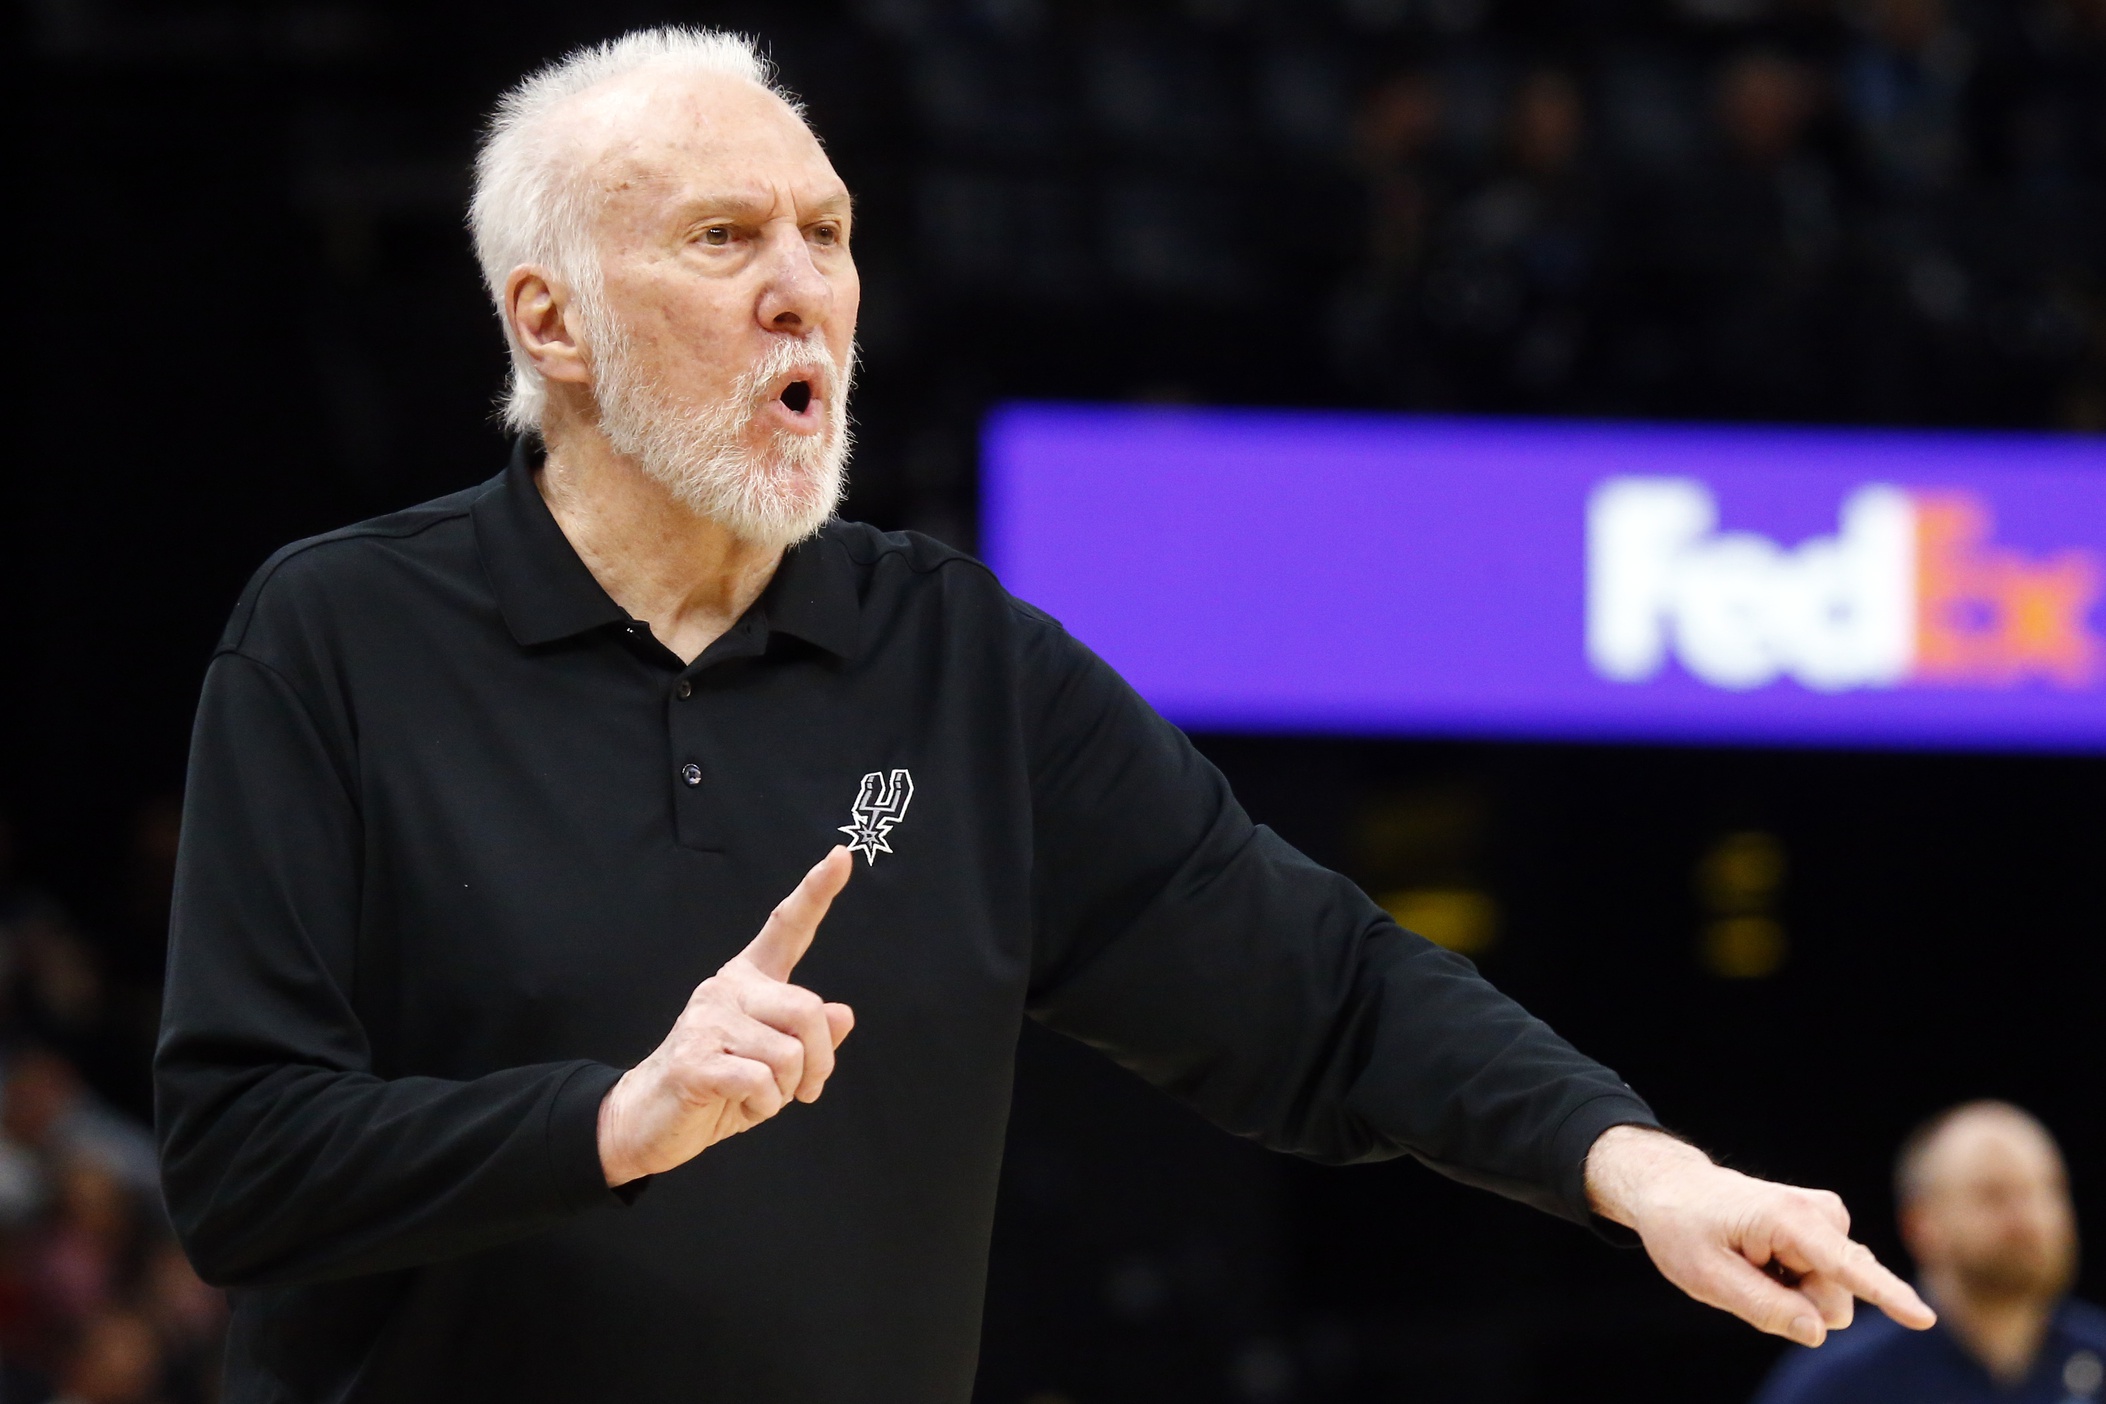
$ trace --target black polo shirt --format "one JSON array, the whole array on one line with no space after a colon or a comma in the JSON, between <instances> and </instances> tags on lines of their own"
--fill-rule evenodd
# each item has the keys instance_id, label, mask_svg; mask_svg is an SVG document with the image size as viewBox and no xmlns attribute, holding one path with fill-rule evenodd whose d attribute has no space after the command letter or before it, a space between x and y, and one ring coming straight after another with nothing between
<instances>
[{"instance_id":1,"label":"black polo shirt","mask_svg":"<svg viewBox=\"0 0 2106 1404\"><path fill-rule=\"evenodd\" d=\"M972 1388L986 1253L1019 1023L1028 1014L1093 1045L1237 1134L1328 1162L1412 1154L1456 1175L1583 1220L1582 1158L1599 1131L1652 1117L1630 1090L1483 982L1467 962L1397 928L1353 886L1250 822L1212 766L1055 621L1008 596L983 566L926 538L840 524L790 552L754 609L689 667L609 599L565 540L522 457L486 485L278 552L245 591L208 672L194 739L157 1086L167 1202L205 1276L234 1288L229 1401L720 1401L724 1404L964 1404ZM595 1110L618 1074L657 1046L694 986L741 948L814 860L843 841L857 845L856 870L795 978L858 1015L826 1093L658 1178L630 1203L605 1188L596 1154Z\"/></svg>"}]
</instances>

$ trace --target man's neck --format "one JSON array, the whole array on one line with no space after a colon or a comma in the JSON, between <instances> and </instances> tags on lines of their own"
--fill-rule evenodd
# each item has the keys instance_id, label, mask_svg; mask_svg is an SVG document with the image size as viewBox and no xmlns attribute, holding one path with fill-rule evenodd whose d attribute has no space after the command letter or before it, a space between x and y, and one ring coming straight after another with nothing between
<instances>
[{"instance_id":1,"label":"man's neck","mask_svg":"<svg viewBox=\"0 0 2106 1404\"><path fill-rule=\"evenodd\" d=\"M559 527L602 588L634 618L647 622L656 638L685 662L692 662L741 617L766 588L780 562L781 548L761 547L737 538L715 521L689 509L627 457L615 453L595 427L573 426L566 430L551 426L546 461L536 480Z\"/></svg>"},{"instance_id":2,"label":"man's neck","mask_svg":"<svg viewBox=\"0 0 2106 1404\"><path fill-rule=\"evenodd\" d=\"M1926 1281L1942 1322L1999 1383L2010 1386L2028 1377L2052 1322L2056 1303L2036 1298L1985 1298L1967 1293L1959 1283L1941 1274L1931 1274Z\"/></svg>"}]
</instances>

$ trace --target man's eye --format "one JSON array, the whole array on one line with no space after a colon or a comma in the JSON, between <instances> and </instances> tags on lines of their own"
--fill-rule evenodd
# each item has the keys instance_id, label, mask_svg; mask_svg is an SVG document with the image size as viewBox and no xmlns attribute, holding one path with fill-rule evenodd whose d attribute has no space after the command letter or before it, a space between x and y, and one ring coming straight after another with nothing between
<instances>
[{"instance_id":1,"label":"man's eye","mask_svg":"<svg viewBox=\"0 0 2106 1404\"><path fill-rule=\"evenodd\" d=\"M833 244L839 242L840 232L837 226L822 225L814 228L812 232L812 238L817 242L824 244Z\"/></svg>"},{"instance_id":2,"label":"man's eye","mask_svg":"<svg viewBox=\"0 0 2106 1404\"><path fill-rule=\"evenodd\" d=\"M715 226L703 230L702 239L705 244L712 246L726 246L729 242L730 232L727 227Z\"/></svg>"}]
</instances>

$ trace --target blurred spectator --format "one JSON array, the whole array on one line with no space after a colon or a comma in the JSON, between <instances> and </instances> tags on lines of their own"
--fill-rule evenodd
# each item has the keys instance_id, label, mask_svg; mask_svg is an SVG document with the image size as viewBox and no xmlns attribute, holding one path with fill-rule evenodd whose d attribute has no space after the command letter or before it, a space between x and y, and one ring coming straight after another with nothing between
<instances>
[{"instance_id":1,"label":"blurred spectator","mask_svg":"<svg viewBox=\"0 0 2106 1404\"><path fill-rule=\"evenodd\" d=\"M2096 1399L2106 1383L2106 1313L2067 1297L2077 1268L2077 1231L2062 1154L2037 1119L2005 1102L1974 1102L1950 1109L1907 1138L1897 1162L1896 1191L1902 1235L1921 1272L1920 1287L1941 1317L1931 1332L1912 1333L1868 1312L1819 1351L1793 1350L1758 1396L1758 1404L1984 1404L2059 1404Z\"/></svg>"},{"instance_id":2,"label":"blurred spectator","mask_svg":"<svg viewBox=\"0 0 2106 1404\"><path fill-rule=\"evenodd\" d=\"M1983 56L1975 83L1986 143L1985 160L1993 168L2010 174L2020 188L2035 193L2065 193L2097 184L2106 173L2106 0L2037 0L2012 10L2017 23L2007 26Z\"/></svg>"},{"instance_id":3,"label":"blurred spectator","mask_svg":"<svg viewBox=\"0 0 2106 1404\"><path fill-rule=\"evenodd\" d=\"M31 1048L10 1060L0 1115L0 1165L11 1172L5 1221L0 1221L0 1359L48 1367L69 1392L64 1398L151 1400L166 1404L207 1404L217 1397L217 1358L226 1315L222 1295L197 1279L162 1221L151 1134L100 1102L62 1057ZM142 1319L151 1329L151 1381L135 1389L141 1354L134 1327ZM0 1404L46 1397L17 1385L17 1393L0 1395Z\"/></svg>"},{"instance_id":4,"label":"blurred spectator","mask_svg":"<svg viewBox=\"0 0 2106 1404\"><path fill-rule=\"evenodd\" d=\"M1837 174L1811 137L1823 95L1818 80L1802 63L1777 51L1755 48L1732 57L1718 70L1711 107L1721 158L1675 188L1668 216L1654 225L1654 236L1669 240L1655 258L1672 271L1670 317L1684 324L1695 355L1687 367L1694 408L1732 418L1824 417L1837 378L1830 360L1837 339L1833 327L1842 242Z\"/></svg>"},{"instance_id":5,"label":"blurred spectator","mask_svg":"<svg viewBox=\"0 0 2106 1404\"><path fill-rule=\"evenodd\" d=\"M98 1165L128 1191L151 1200L158 1197L158 1160L150 1130L108 1107L87 1088L67 1059L32 1047L9 1060L0 1112L0 1165L18 1164L25 1153L46 1175L70 1160Z\"/></svg>"},{"instance_id":6,"label":"blurred spectator","mask_svg":"<svg viewBox=\"0 0 2106 1404\"><path fill-rule=\"evenodd\" d=\"M17 1404L21 1401L43 1401L49 1395L42 1368L50 1365L50 1319L26 1266L23 1235L12 1229L0 1230L0 1404Z\"/></svg>"},{"instance_id":7,"label":"blurred spectator","mask_svg":"<svg viewBox=\"0 0 2106 1404\"><path fill-rule=\"evenodd\" d=\"M73 1159L62 1164L54 1178L53 1212L31 1239L30 1272L44 1307L61 1325L75 1325L116 1304L122 1284L136 1272L140 1234L135 1207L124 1185L103 1166L89 1159Z\"/></svg>"},{"instance_id":8,"label":"blurred spectator","mask_svg":"<svg viewBox=\"0 0 2106 1404\"><path fill-rule=\"evenodd\" d=\"M1420 406L1533 407L1566 404L1586 360L1603 238L1601 193L1588 159L1588 119L1582 91L1571 73L1545 68L1527 74L1511 92L1498 159L1474 179L1454 173L1442 154L1446 107L1440 83L1425 71L1407 71L1375 90L1360 114L1359 144L1369 212L1367 262L1341 289L1334 325L1336 358L1351 378L1391 402Z\"/></svg>"},{"instance_id":9,"label":"blurred spectator","mask_svg":"<svg viewBox=\"0 0 2106 1404\"><path fill-rule=\"evenodd\" d=\"M1965 169L1965 91L1974 60L1974 45L1955 22L1944 0L1871 0L1863 40L1848 66L1847 98L1867 168L1876 179L1894 190L1921 192L1940 190L1952 185Z\"/></svg>"},{"instance_id":10,"label":"blurred spectator","mask_svg":"<svg viewBox=\"0 0 2106 1404\"><path fill-rule=\"evenodd\" d=\"M1466 366L1492 407L1558 405L1576 379L1589 338L1603 233L1599 186L1586 160L1589 121L1580 86L1566 71L1545 68L1529 73L1514 91L1507 121L1505 159L1490 177L1460 198L1443 232L1440 252L1426 279L1425 310L1449 357Z\"/></svg>"},{"instance_id":11,"label":"blurred spectator","mask_svg":"<svg viewBox=\"0 0 2106 1404\"><path fill-rule=\"evenodd\" d=\"M105 1097L143 1117L149 1101L147 1068L156 1031L181 803L178 795L155 795L143 800L132 816L121 877L111 888L112 902L100 914L101 931L91 940L61 904L19 875L12 826L0 815L0 1057L10 1046L26 1043L57 1051ZM0 1149L0 1218L6 1215L15 1174Z\"/></svg>"},{"instance_id":12,"label":"blurred spectator","mask_svg":"<svg viewBox=\"0 0 2106 1404\"><path fill-rule=\"evenodd\" d=\"M1354 157L1363 186L1365 244L1362 263L1347 278L1334 297L1332 332L1334 358L1345 377L1359 388L1389 398L1408 398L1408 387L1424 382L1429 371L1413 353L1421 349L1410 328L1434 228L1447 207L1448 185L1438 154L1443 122L1443 96L1438 79L1428 71L1407 68L1377 86L1363 104L1354 123Z\"/></svg>"},{"instance_id":13,"label":"blurred spectator","mask_svg":"<svg viewBox=\"0 0 2106 1404\"><path fill-rule=\"evenodd\" d=\"M1423 264L1430 232L1445 193L1435 157L1441 132L1442 96L1437 77L1425 71L1407 69L1375 89L1356 122L1356 147L1367 188L1368 258L1371 266L1386 275L1409 276Z\"/></svg>"},{"instance_id":14,"label":"blurred spectator","mask_svg":"<svg viewBox=\"0 0 2106 1404\"><path fill-rule=\"evenodd\" d=\"M1802 142L1817 103L1814 79L1799 62L1774 51L1754 49L1737 56L1722 69L1717 87L1716 110L1731 162L1741 168L1768 173L1780 171L1803 158Z\"/></svg>"},{"instance_id":15,"label":"blurred spectator","mask_svg":"<svg viewBox=\"0 0 2106 1404\"><path fill-rule=\"evenodd\" d=\"M101 983L92 952L71 925L57 901L22 878L17 865L16 834L11 820L0 814L0 1038L26 1033L57 1041L88 1035L101 1011Z\"/></svg>"},{"instance_id":16,"label":"blurred spectator","mask_svg":"<svg viewBox=\"0 0 2106 1404\"><path fill-rule=\"evenodd\" d=\"M224 1294L202 1282L177 1244L166 1237L155 1245L146 1265L142 1305L158 1332L165 1364L165 1392L167 1404L207 1404L218 1397L220 1344L228 1313Z\"/></svg>"},{"instance_id":17,"label":"blurred spectator","mask_svg":"<svg viewBox=\"0 0 2106 1404\"><path fill-rule=\"evenodd\" d=\"M165 933L179 800L156 796L137 809L108 921L125 941L110 952L93 947L56 902L22 877L12 827L0 817L0 1404L76 1401L80 1404L209 1404L218 1397L218 1361L225 1320L224 1296L200 1281L169 1234L160 1208L157 1158L150 1130L89 1086L80 1058L98 1062L106 1072L142 1077L149 1047L136 1030L150 1029Z\"/></svg>"},{"instance_id":18,"label":"blurred spectator","mask_svg":"<svg viewBox=\"0 0 2106 1404\"><path fill-rule=\"evenodd\" d=\"M59 1389L51 1404L161 1404L162 1360L160 1343L150 1322L134 1311L114 1310L98 1313L84 1325L59 1374Z\"/></svg>"}]
</instances>

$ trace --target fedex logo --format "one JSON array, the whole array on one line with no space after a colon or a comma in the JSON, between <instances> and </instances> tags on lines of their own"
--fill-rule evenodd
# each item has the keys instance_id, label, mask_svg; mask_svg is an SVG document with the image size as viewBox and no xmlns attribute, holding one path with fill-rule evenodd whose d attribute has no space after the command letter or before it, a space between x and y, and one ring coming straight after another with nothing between
<instances>
[{"instance_id":1,"label":"fedex logo","mask_svg":"<svg viewBox=\"0 0 2106 1404\"><path fill-rule=\"evenodd\" d=\"M1631 477L1604 480L1589 494L1587 530L1587 657L1596 674L1612 681L1639 684L1659 674L1671 656L1697 679L1725 689L1753 690L1787 677L1816 692L1911 686L2006 688L2030 683L2071 690L2092 689L2106 677L2106 643L2094 632L2091 617L2106 583L2106 566L2094 551L2071 549L2038 558L1993 541L1994 514L1981 494L1962 490L1909 490L1881 483L1858 487L1839 504L1838 531L1788 546L1751 531L1719 532L1717 499L1707 484L1689 477Z\"/></svg>"}]
</instances>

